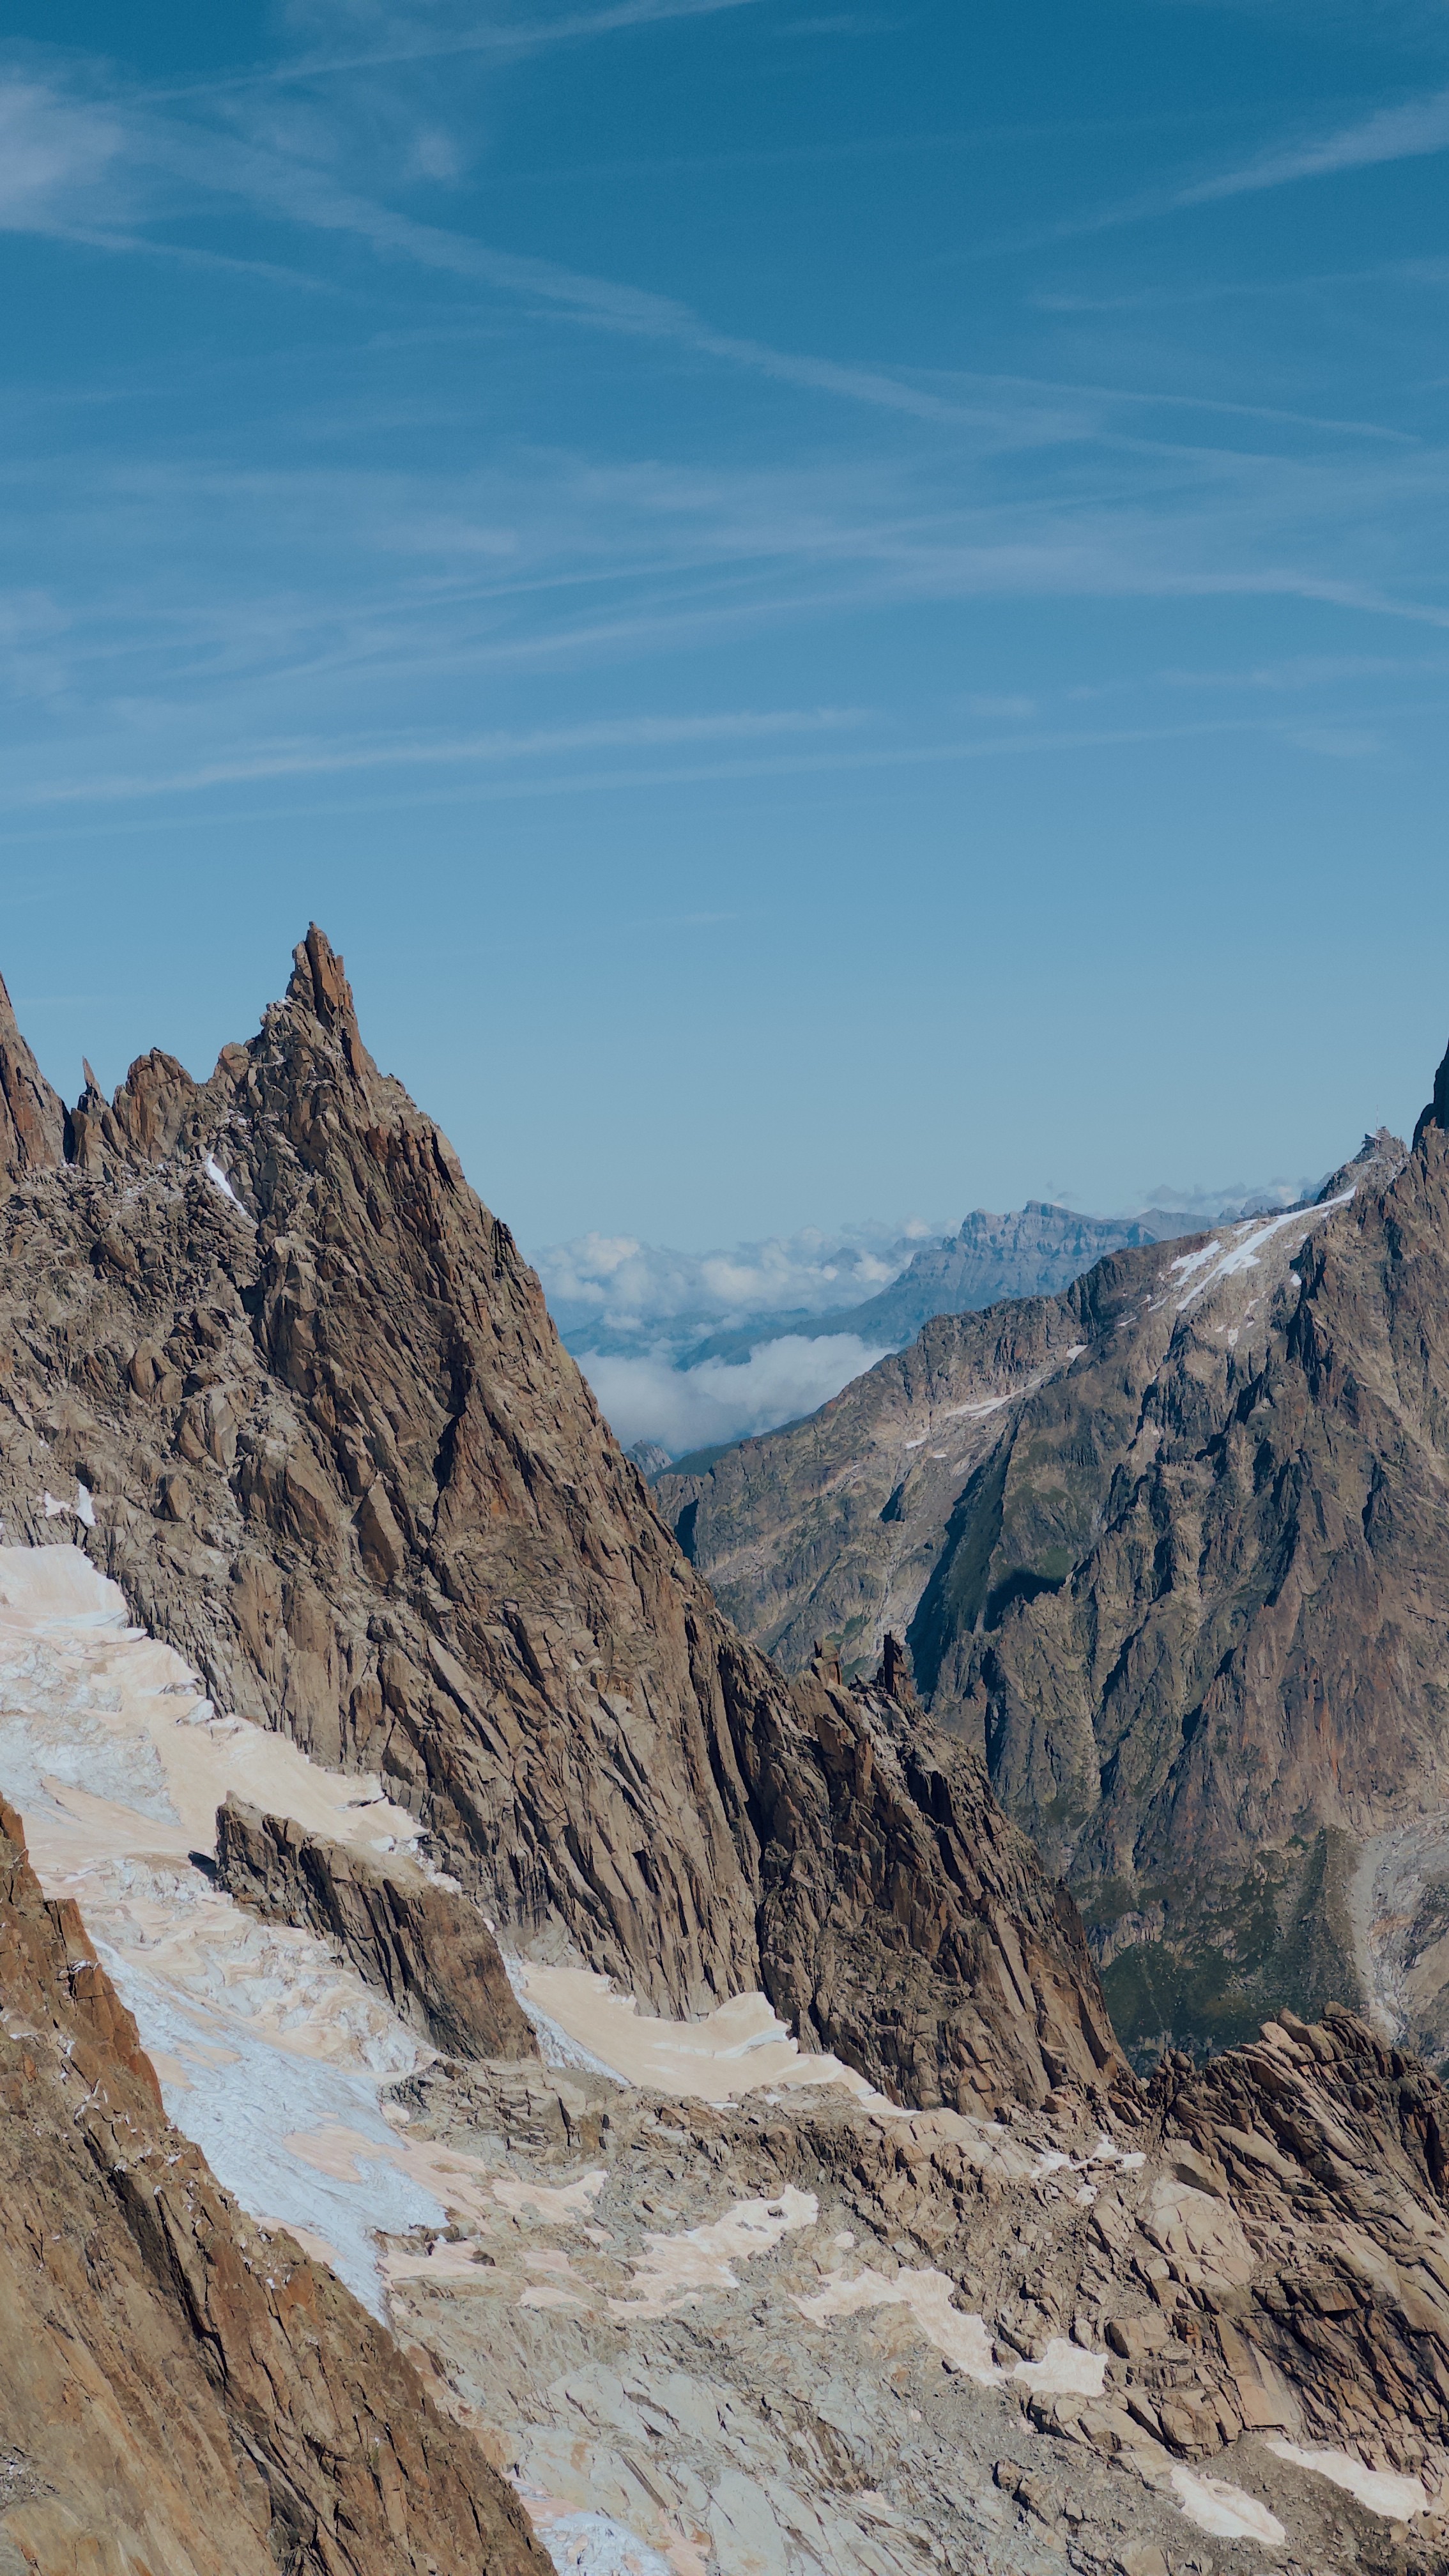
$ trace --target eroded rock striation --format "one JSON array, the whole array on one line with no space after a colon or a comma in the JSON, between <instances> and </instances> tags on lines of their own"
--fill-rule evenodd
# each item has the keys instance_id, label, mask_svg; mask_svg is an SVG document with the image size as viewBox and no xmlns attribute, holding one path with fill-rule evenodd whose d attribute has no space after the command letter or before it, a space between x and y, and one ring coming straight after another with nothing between
<instances>
[{"instance_id":1,"label":"eroded rock striation","mask_svg":"<svg viewBox=\"0 0 1449 2576\"><path fill-rule=\"evenodd\" d=\"M538 2055L532 2029L510 1986L499 1948L477 1906L459 1890L441 1885L405 1854L380 1860L308 1831L293 1819L270 1815L231 1793L217 1812L216 1869L221 1886L259 1913L332 1938L365 1982L386 1995L396 2014L444 2052L468 2058L513 2059Z\"/></svg>"},{"instance_id":2,"label":"eroded rock striation","mask_svg":"<svg viewBox=\"0 0 1449 2576\"><path fill-rule=\"evenodd\" d=\"M92 1082L59 1130L52 1115L0 1208L0 1507L10 1539L76 1535L123 1588L136 1618L191 1659L218 1706L283 1729L324 1764L375 1769L432 1836L436 1856L515 1943L563 1946L653 2003L686 2013L755 1986L881 2084L1040 2097L1054 2061L1097 2081L1117 2057L1073 1917L1007 1824L966 1748L904 1744L889 1706L808 1680L792 1687L722 1616L607 1430L508 1232L469 1189L447 1140L366 1053L341 962L315 927L297 952L286 998L198 1084L169 1054L140 1057L110 1103ZM7 1058L15 1097L42 1087L17 1033Z\"/></svg>"},{"instance_id":3,"label":"eroded rock striation","mask_svg":"<svg viewBox=\"0 0 1449 2576\"><path fill-rule=\"evenodd\" d=\"M284 2233L258 2229L217 2186L200 2152L166 2121L152 2068L71 1903L44 1901L26 1855L20 1819L0 1801L0 2316L0 2390L6 2458L0 2477L0 2565L58 2576L80 2567L115 2576L162 2568L190 2576L433 2576L444 2567L503 2576L549 2576L513 2497L469 2434L444 2417L392 2337Z\"/></svg>"},{"instance_id":4,"label":"eroded rock striation","mask_svg":"<svg viewBox=\"0 0 1449 2576\"><path fill-rule=\"evenodd\" d=\"M937 1324L804 1425L746 1445L700 1479L661 1481L659 1493L735 1617L795 1661L805 1623L864 1659L888 1622L905 1627L917 1686L933 1721L983 1750L998 1794L1082 1901L1117 2023L1140 2046L1231 2042L1282 2001L1307 2014L1356 1996L1397 2036L1441 2059L1449 2048L1449 1841L1441 1822L1447 1773L1444 1489L1449 1467L1449 1150L1442 1078L1411 1150L1380 1134L1306 1207L1111 1258L1061 1298Z\"/></svg>"}]
</instances>

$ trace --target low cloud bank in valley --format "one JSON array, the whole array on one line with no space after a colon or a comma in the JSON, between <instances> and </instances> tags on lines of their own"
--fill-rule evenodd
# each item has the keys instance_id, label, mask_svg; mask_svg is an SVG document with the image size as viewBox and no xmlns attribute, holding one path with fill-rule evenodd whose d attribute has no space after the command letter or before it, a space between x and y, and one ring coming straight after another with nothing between
<instances>
[{"instance_id":1,"label":"low cloud bank in valley","mask_svg":"<svg viewBox=\"0 0 1449 2576\"><path fill-rule=\"evenodd\" d=\"M674 1455L756 1434L813 1411L884 1354L849 1334L807 1338L796 1334L769 1341L740 1364L708 1360L688 1370L678 1369L662 1351L642 1356L580 1354L579 1363L617 1437L626 1447L642 1440L655 1441Z\"/></svg>"},{"instance_id":2,"label":"low cloud bank in valley","mask_svg":"<svg viewBox=\"0 0 1449 2576\"><path fill-rule=\"evenodd\" d=\"M817 1228L699 1253L646 1243L630 1235L592 1232L544 1249L534 1256L555 1321L622 1445L656 1444L673 1456L747 1437L811 1413L895 1345L884 1336L868 1343L853 1331L809 1333L812 1319L843 1322L900 1277L918 1253L955 1232L939 1223L913 1219L904 1222L862 1221L827 1232ZM1149 1212L1179 1212L1183 1228L1212 1224L1256 1209L1290 1204L1304 1195L1304 1184L1279 1181L1260 1189L1183 1189L1160 1184L1144 1202Z\"/></svg>"},{"instance_id":3,"label":"low cloud bank in valley","mask_svg":"<svg viewBox=\"0 0 1449 2576\"><path fill-rule=\"evenodd\" d=\"M819 1229L698 1253L644 1243L630 1236L590 1233L539 1252L534 1258L556 1320L575 1350L585 1348L595 1330L614 1335L646 1330L652 1342L661 1327L746 1323L756 1316L786 1312L815 1315L864 1301L894 1280L919 1248L943 1230L919 1219L899 1224L869 1221L827 1233Z\"/></svg>"}]
</instances>

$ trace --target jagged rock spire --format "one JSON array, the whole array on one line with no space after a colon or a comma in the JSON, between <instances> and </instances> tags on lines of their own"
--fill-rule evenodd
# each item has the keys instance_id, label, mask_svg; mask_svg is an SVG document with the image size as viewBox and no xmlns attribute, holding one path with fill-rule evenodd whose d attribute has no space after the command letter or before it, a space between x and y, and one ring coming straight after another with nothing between
<instances>
[{"instance_id":1,"label":"jagged rock spire","mask_svg":"<svg viewBox=\"0 0 1449 2576\"><path fill-rule=\"evenodd\" d=\"M287 1003L300 1007L340 1041L349 1068L359 1080L378 1071L360 1038L352 992L342 959L318 925L310 923L305 939L293 950L294 968L287 992Z\"/></svg>"},{"instance_id":2,"label":"jagged rock spire","mask_svg":"<svg viewBox=\"0 0 1449 2576\"><path fill-rule=\"evenodd\" d=\"M0 978L0 1181L12 1182L28 1171L54 1169L64 1161L65 1110L63 1102L43 1076L30 1048L19 1029L7 989Z\"/></svg>"}]
</instances>

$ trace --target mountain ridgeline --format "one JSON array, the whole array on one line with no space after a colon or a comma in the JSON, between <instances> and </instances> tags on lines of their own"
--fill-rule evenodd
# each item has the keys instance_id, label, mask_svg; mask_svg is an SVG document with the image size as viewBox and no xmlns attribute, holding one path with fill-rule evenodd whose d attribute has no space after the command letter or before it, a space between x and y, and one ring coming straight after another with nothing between
<instances>
[{"instance_id":1,"label":"mountain ridgeline","mask_svg":"<svg viewBox=\"0 0 1449 2576\"><path fill-rule=\"evenodd\" d=\"M285 1733L332 1770L375 1773L425 1830L409 1854L228 1795L202 1872L266 1932L318 1936L410 2042L387 2114L442 2184L447 2227L389 2228L388 2329L276 2222L241 2209L161 2103L157 2072L71 1898L44 1895L16 1812L0 1803L1 2575L516 2576L650 2564L730 2576L910 2576L930 2559L973 2576L1204 2566L1244 2571L1281 2546L1287 2576L1434 2576L1449 2549L1449 2102L1436 2078L1338 2001L1298 2014L1334 1985L1433 2038L1442 2004L1449 1857L1440 1869L1449 1135L1434 1110L1410 1152L1383 1137L1312 1207L1177 1242L1120 1244L1061 1292L940 1318L811 1421L666 1484L680 1542L602 1421L508 1232L471 1191L444 1136L367 1055L340 960L314 927L282 999L202 1084L162 1052L67 1109L40 1074L0 991L0 1508L8 1548L78 1542L228 1710ZM548 2056L515 1995L508 1954L604 1971L644 2005L683 2018L760 1985L807 2051L830 2049L895 2098L774 2077L735 2044L725 2102L652 2056L640 2081ZM1204 2068L1170 2051L1143 2085L1116 2039L1076 1903L1116 1992L1167 2030L1232 2038L1255 2000L1282 2011ZM284 2142L336 2181L378 2144L334 2123ZM718 1581L794 1673L732 1625L698 1567ZM182 2121L195 2114L187 2066L156 2056ZM104 1837L108 1801L69 1787Z\"/></svg>"},{"instance_id":2,"label":"mountain ridgeline","mask_svg":"<svg viewBox=\"0 0 1449 2576\"><path fill-rule=\"evenodd\" d=\"M981 1751L999 1795L1078 1896L1119 2029L1145 2055L1169 2038L1200 2049L1239 2039L1279 2002L1312 2012L1333 1995L1372 2005L1396 2034L1442 2059L1449 2047L1449 1837L1441 1823L1449 1743L1444 1497L1449 1463L1449 1089L1442 1074L1411 1151L1381 1132L1308 1208L1110 1256L1061 1296L938 1321L806 1423L743 1445L700 1478L661 1478L658 1496L732 1615L790 1665L816 1637L868 1665L885 1629L904 1632L931 1722Z\"/></svg>"},{"instance_id":3,"label":"mountain ridgeline","mask_svg":"<svg viewBox=\"0 0 1449 2576\"><path fill-rule=\"evenodd\" d=\"M808 2045L831 2047L884 2087L918 2101L1039 2099L1062 2072L1099 2083L1122 2065L1074 1914L995 1803L978 1757L823 1666L790 1683L727 1623L606 1428L507 1229L479 1203L444 1136L366 1053L341 963L315 928L297 951L287 997L199 1084L168 1054L141 1057L109 1103L92 1081L69 1112L42 1079L6 1005L0 1024L0 1164L10 1172L0 1289L0 1507L11 1539L76 1536L123 1589L138 1620L190 1658L218 1705L285 1731L324 1764L380 1771L470 1897L516 1943L575 1956L658 2008L686 2014L760 1986Z\"/></svg>"}]
</instances>

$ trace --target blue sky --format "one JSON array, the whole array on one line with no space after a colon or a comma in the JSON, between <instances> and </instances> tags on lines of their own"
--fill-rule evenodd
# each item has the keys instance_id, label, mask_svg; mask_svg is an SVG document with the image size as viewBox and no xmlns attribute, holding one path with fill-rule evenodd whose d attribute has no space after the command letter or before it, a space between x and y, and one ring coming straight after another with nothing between
<instances>
[{"instance_id":1,"label":"blue sky","mask_svg":"<svg viewBox=\"0 0 1449 2576\"><path fill-rule=\"evenodd\" d=\"M48 1071L74 1097L83 1050L108 1084L157 1042L201 1072L258 1017L309 914L346 950L373 1050L450 1129L478 1186L529 1244L599 1228L686 1244L1053 1194L1106 1209L1176 1184L1320 1171L1371 1121L1412 1119L1449 1033L1445 772L1449 18L1442 7L1202 0L1102 6L638 0L566 9L328 0L279 9L11 0L0 70L5 565L0 580L0 962Z\"/></svg>"}]
</instances>

